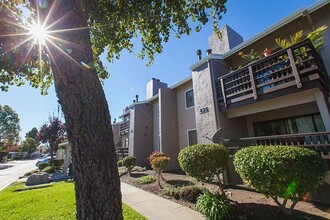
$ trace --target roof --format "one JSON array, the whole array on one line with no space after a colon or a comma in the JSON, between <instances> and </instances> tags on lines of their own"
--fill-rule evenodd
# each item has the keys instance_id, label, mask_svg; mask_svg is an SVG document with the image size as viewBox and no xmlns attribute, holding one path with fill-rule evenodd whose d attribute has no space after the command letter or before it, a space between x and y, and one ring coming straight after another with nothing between
<instances>
[{"instance_id":1,"label":"roof","mask_svg":"<svg viewBox=\"0 0 330 220\"><path fill-rule=\"evenodd\" d=\"M227 58L232 55L237 53L242 50L246 47L261 39L280 28L302 16L304 16L306 12L311 13L317 10L330 3L330 0L321 0L308 7L303 7L294 12L290 15L284 18L278 22L248 40L243 42L225 53L214 57L214 55L209 55L199 61L190 67L192 71L209 60L212 59L223 59Z\"/></svg>"}]
</instances>

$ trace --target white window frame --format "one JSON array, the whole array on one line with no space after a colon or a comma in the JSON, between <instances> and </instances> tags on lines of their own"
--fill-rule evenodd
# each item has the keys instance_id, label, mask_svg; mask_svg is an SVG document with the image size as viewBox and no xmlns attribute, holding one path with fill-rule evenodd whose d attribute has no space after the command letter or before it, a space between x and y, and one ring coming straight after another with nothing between
<instances>
[{"instance_id":1,"label":"white window frame","mask_svg":"<svg viewBox=\"0 0 330 220\"><path fill-rule=\"evenodd\" d=\"M189 139L189 132L192 131L196 131L196 136L197 134L197 129L195 128L193 129L188 129L187 132L187 142L188 146L190 146ZM197 145L198 143L198 138L197 140ZM197 137L198 137L198 136L197 135Z\"/></svg>"},{"instance_id":2,"label":"white window frame","mask_svg":"<svg viewBox=\"0 0 330 220\"><path fill-rule=\"evenodd\" d=\"M194 105L189 107L187 107L187 98L186 94L191 91L193 91L193 88L191 88L189 89L184 92L184 97L185 101L184 105L185 103L185 109L190 109L195 107L195 99L194 101ZM194 96L193 97L194 99Z\"/></svg>"}]
</instances>

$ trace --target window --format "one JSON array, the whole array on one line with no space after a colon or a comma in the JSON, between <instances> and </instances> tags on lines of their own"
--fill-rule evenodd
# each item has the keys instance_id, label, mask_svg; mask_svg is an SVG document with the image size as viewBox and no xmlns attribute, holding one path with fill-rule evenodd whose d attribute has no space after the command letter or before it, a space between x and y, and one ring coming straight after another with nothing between
<instances>
[{"instance_id":1,"label":"window","mask_svg":"<svg viewBox=\"0 0 330 220\"><path fill-rule=\"evenodd\" d=\"M310 132L315 132L326 131L322 121L320 114L313 114L311 115L299 116L295 117L279 119L275 120L254 123L254 127L255 135L258 136L276 135L291 134L303 133Z\"/></svg>"},{"instance_id":2,"label":"window","mask_svg":"<svg viewBox=\"0 0 330 220\"><path fill-rule=\"evenodd\" d=\"M190 146L196 144L197 144L197 131L195 130L188 130L188 145Z\"/></svg>"},{"instance_id":3,"label":"window","mask_svg":"<svg viewBox=\"0 0 330 220\"><path fill-rule=\"evenodd\" d=\"M124 147L129 147L129 139L127 138L125 138L124 145Z\"/></svg>"},{"instance_id":4,"label":"window","mask_svg":"<svg viewBox=\"0 0 330 220\"><path fill-rule=\"evenodd\" d=\"M194 106L194 96L193 89L186 91L185 94L186 108L189 108Z\"/></svg>"}]
</instances>

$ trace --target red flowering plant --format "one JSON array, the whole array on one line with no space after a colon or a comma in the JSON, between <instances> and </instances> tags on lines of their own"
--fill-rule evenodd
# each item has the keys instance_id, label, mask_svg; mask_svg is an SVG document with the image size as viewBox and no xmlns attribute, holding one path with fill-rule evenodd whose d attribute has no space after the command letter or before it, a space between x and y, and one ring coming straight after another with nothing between
<instances>
[{"instance_id":1,"label":"red flowering plant","mask_svg":"<svg viewBox=\"0 0 330 220\"><path fill-rule=\"evenodd\" d=\"M168 163L170 160L171 159L164 154L165 153L159 152L153 152L149 157L148 159L150 162L152 168L155 172L157 175L157 181L160 188L163 188L160 183L160 177L163 181L165 180L162 174L163 171L168 164Z\"/></svg>"}]
</instances>

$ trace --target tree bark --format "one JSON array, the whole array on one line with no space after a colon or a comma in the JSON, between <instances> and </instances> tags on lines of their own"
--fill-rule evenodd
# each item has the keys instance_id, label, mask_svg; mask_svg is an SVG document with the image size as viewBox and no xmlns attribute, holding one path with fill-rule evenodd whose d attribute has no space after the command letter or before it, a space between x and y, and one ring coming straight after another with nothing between
<instances>
[{"instance_id":1,"label":"tree bark","mask_svg":"<svg viewBox=\"0 0 330 220\"><path fill-rule=\"evenodd\" d=\"M95 70L80 64L93 64L93 58L89 33L87 26L87 19L82 10L80 0L63 0L61 1L48 1L48 8L39 10L44 20L46 15L49 11L50 15L49 21L46 26L58 20L58 22L50 30L56 30L78 28L82 29L55 33L51 33L51 35L66 41L61 42L57 40L50 38L59 48L50 42L47 42L48 50L48 57L50 60L54 75L55 89L65 117L68 138L72 148L72 156L75 178L76 204L76 215L77 219L107 219L122 220L122 208L120 187L120 183L116 161L115 149L109 111L105 95L97 74Z\"/></svg>"}]
</instances>

